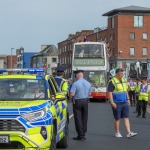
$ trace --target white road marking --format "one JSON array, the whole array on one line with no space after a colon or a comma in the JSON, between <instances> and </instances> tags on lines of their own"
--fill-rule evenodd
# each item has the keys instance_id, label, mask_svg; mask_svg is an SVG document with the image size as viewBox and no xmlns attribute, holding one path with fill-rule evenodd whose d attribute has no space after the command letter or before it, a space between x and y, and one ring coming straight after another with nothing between
<instances>
[{"instance_id":1,"label":"white road marking","mask_svg":"<svg viewBox=\"0 0 150 150\"><path fill-rule=\"evenodd\" d=\"M75 114L71 114L69 117L70 120L74 115Z\"/></svg>"},{"instance_id":2,"label":"white road marking","mask_svg":"<svg viewBox=\"0 0 150 150\"><path fill-rule=\"evenodd\" d=\"M150 113L150 107L147 107L147 112Z\"/></svg>"}]
</instances>

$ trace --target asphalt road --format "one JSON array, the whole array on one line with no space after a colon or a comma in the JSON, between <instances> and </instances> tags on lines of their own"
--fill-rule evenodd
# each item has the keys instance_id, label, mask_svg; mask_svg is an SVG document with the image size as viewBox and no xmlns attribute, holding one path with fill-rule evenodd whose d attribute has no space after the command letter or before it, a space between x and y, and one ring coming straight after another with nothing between
<instances>
[{"instance_id":1,"label":"asphalt road","mask_svg":"<svg viewBox=\"0 0 150 150\"><path fill-rule=\"evenodd\" d=\"M86 135L86 141L74 141L72 138L77 135L75 129L74 124L74 120L73 116L70 120L69 129L69 145L67 149L65 150L118 150L149 150L150 148L150 108L148 108L147 116L146 120L145 118L136 118L136 113L132 113L135 109L135 107L130 107L130 117L131 129L133 132L137 132L138 134L137 136L129 139L126 136L126 132L122 120L121 123L121 133L123 137L124 138L117 138L114 136L115 132L113 124L113 120L112 111L109 103L97 103L93 102L95 103L89 103L89 114L88 127L88 131ZM73 104L69 103L70 114L72 114L72 105Z\"/></svg>"}]
</instances>

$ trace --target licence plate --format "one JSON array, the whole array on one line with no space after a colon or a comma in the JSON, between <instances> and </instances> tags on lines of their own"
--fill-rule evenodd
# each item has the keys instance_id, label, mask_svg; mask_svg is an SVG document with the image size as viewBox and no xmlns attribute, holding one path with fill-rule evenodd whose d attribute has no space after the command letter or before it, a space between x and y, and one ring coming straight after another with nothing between
<instances>
[{"instance_id":1,"label":"licence plate","mask_svg":"<svg viewBox=\"0 0 150 150\"><path fill-rule=\"evenodd\" d=\"M0 143L9 143L9 136L7 136L3 135L5 136L0 136Z\"/></svg>"}]
</instances>

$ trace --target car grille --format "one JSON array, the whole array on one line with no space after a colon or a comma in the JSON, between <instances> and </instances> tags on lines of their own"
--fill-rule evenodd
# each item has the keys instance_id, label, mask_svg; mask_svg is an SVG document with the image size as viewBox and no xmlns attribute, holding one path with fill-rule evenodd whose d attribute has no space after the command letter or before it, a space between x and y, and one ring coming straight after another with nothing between
<instances>
[{"instance_id":1,"label":"car grille","mask_svg":"<svg viewBox=\"0 0 150 150\"><path fill-rule=\"evenodd\" d=\"M0 120L0 131L18 131L25 132L25 127L20 123L16 120L7 120L3 119L5 120Z\"/></svg>"}]
</instances>

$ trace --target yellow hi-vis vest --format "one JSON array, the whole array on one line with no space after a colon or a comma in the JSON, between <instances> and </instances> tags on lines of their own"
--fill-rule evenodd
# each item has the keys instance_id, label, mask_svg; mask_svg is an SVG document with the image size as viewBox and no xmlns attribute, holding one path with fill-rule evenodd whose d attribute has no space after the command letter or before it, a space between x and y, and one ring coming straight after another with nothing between
<instances>
[{"instance_id":1,"label":"yellow hi-vis vest","mask_svg":"<svg viewBox=\"0 0 150 150\"><path fill-rule=\"evenodd\" d=\"M115 77L111 79L112 82L115 88L113 92L112 93L114 102L123 102L127 101L127 92L126 94L127 89L128 85L127 87L127 82L125 78L122 78L122 83L120 83L120 81Z\"/></svg>"},{"instance_id":2,"label":"yellow hi-vis vest","mask_svg":"<svg viewBox=\"0 0 150 150\"><path fill-rule=\"evenodd\" d=\"M136 87L135 83L132 81L130 81L129 84L129 89L127 90L131 91L134 91ZM132 82L132 83L131 84L131 82Z\"/></svg>"},{"instance_id":3,"label":"yellow hi-vis vest","mask_svg":"<svg viewBox=\"0 0 150 150\"><path fill-rule=\"evenodd\" d=\"M62 81L60 86L62 91L67 93L65 94L67 94L68 90L68 82L63 78L62 77Z\"/></svg>"},{"instance_id":4,"label":"yellow hi-vis vest","mask_svg":"<svg viewBox=\"0 0 150 150\"><path fill-rule=\"evenodd\" d=\"M143 84L142 84L138 87L140 87L139 91L139 95L138 100L141 100L148 101L148 97L150 89L149 85L147 83L146 86L147 87L143 88Z\"/></svg>"},{"instance_id":5,"label":"yellow hi-vis vest","mask_svg":"<svg viewBox=\"0 0 150 150\"><path fill-rule=\"evenodd\" d=\"M135 89L136 92L139 92L140 87L141 83L137 83L139 84L136 84Z\"/></svg>"}]
</instances>

